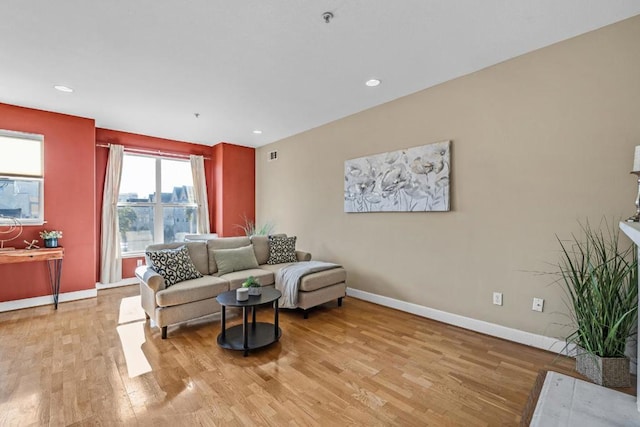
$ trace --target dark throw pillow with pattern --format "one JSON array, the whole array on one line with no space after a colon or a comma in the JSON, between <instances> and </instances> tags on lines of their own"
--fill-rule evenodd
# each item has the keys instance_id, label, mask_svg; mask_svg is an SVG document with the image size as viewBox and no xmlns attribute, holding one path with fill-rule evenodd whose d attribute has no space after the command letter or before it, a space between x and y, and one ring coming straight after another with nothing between
<instances>
[{"instance_id":1,"label":"dark throw pillow with pattern","mask_svg":"<svg viewBox=\"0 0 640 427\"><path fill-rule=\"evenodd\" d=\"M296 249L295 251L296 236L289 237L269 236L269 257L266 264L277 264L291 262L297 262Z\"/></svg>"},{"instance_id":2,"label":"dark throw pillow with pattern","mask_svg":"<svg viewBox=\"0 0 640 427\"><path fill-rule=\"evenodd\" d=\"M175 249L164 249L151 251L147 251L145 254L151 262L151 268L163 277L167 288L177 283L187 280L203 277L201 273L197 270L192 261L186 246L181 246Z\"/></svg>"}]
</instances>

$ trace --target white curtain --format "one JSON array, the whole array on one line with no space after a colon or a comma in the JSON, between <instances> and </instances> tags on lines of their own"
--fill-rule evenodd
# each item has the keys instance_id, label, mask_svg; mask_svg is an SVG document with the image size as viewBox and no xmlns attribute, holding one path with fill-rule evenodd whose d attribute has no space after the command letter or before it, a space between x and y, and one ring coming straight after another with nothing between
<instances>
[{"instance_id":1,"label":"white curtain","mask_svg":"<svg viewBox=\"0 0 640 427\"><path fill-rule=\"evenodd\" d=\"M123 146L111 144L110 149L103 195L102 218L101 259L101 277L100 281L104 284L118 282L122 280L121 254L120 248L119 227L117 205L122 172L123 154Z\"/></svg>"},{"instance_id":2,"label":"white curtain","mask_svg":"<svg viewBox=\"0 0 640 427\"><path fill-rule=\"evenodd\" d=\"M198 221L197 226L197 233L202 234L210 233L209 213L207 197L207 192L205 175L204 162L203 156L190 155L190 162L192 171L194 187L194 193L195 201L198 206L198 213L197 217Z\"/></svg>"}]
</instances>

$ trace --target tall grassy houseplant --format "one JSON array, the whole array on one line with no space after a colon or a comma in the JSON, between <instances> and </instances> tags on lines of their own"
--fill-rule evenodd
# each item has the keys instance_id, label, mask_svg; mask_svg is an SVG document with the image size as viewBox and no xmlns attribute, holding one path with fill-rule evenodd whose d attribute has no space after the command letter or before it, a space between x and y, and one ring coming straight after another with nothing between
<instances>
[{"instance_id":1,"label":"tall grassy houseplant","mask_svg":"<svg viewBox=\"0 0 640 427\"><path fill-rule=\"evenodd\" d=\"M576 344L579 348L577 359L577 370L599 384L607 386L618 387L629 386L629 362L625 355L627 342L637 324L638 312L638 268L636 248L634 244L622 245L619 239L619 230L604 220L598 229L591 227L589 223L581 224L583 237L579 238L572 234L572 240L566 241L558 240L563 250L559 268L571 311L575 329L567 338L567 342ZM610 364L615 367L612 372L607 372Z\"/></svg>"},{"instance_id":2,"label":"tall grassy houseplant","mask_svg":"<svg viewBox=\"0 0 640 427\"><path fill-rule=\"evenodd\" d=\"M263 235L267 235L271 234L274 228L274 223L268 222L261 226L257 226L257 225L254 221L250 219L245 215L243 215L244 225L235 225L240 228L246 236Z\"/></svg>"}]
</instances>

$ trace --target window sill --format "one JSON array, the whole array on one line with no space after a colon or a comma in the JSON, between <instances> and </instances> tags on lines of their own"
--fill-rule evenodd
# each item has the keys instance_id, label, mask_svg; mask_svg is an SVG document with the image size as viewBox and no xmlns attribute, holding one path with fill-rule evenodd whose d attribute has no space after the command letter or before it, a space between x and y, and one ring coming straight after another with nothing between
<instances>
[{"instance_id":1,"label":"window sill","mask_svg":"<svg viewBox=\"0 0 640 427\"><path fill-rule=\"evenodd\" d=\"M23 227L42 226L46 224L46 222L42 220L35 220L31 219L31 220L17 218L19 225ZM11 220L7 220L3 218L0 222L0 226L13 226L16 224Z\"/></svg>"},{"instance_id":2,"label":"window sill","mask_svg":"<svg viewBox=\"0 0 640 427\"><path fill-rule=\"evenodd\" d=\"M145 256L144 250L140 252L128 252L130 253L121 254L121 258L123 259L138 258L144 258Z\"/></svg>"}]
</instances>

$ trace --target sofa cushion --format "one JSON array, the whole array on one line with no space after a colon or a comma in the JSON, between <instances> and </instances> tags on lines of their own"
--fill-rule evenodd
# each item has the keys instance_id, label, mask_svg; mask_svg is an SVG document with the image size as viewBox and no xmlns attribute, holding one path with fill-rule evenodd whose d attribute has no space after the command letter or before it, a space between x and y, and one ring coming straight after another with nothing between
<instances>
[{"instance_id":1,"label":"sofa cushion","mask_svg":"<svg viewBox=\"0 0 640 427\"><path fill-rule=\"evenodd\" d=\"M196 268L190 258L188 249L184 245L174 249L163 249L152 251L146 251L145 254L151 263L151 268L163 277L167 288L183 281L202 277L202 275Z\"/></svg>"},{"instance_id":2,"label":"sofa cushion","mask_svg":"<svg viewBox=\"0 0 640 427\"><path fill-rule=\"evenodd\" d=\"M274 273L274 275L282 268L289 265L294 264L292 263L281 263L279 264L264 264L259 266L259 268L270 271Z\"/></svg>"},{"instance_id":3,"label":"sofa cushion","mask_svg":"<svg viewBox=\"0 0 640 427\"><path fill-rule=\"evenodd\" d=\"M249 246L231 249L219 249L213 251L218 270L218 274L222 275L236 271L245 270L258 267L258 263L255 256L253 246L249 244Z\"/></svg>"},{"instance_id":4,"label":"sofa cushion","mask_svg":"<svg viewBox=\"0 0 640 427\"><path fill-rule=\"evenodd\" d=\"M340 267L309 274L301 278L299 289L301 291L309 292L346 281L346 269ZM274 277L281 268L291 265L292 263L284 263L280 264L269 265L269 264L259 266L261 269L268 270L274 273Z\"/></svg>"},{"instance_id":5,"label":"sofa cushion","mask_svg":"<svg viewBox=\"0 0 640 427\"><path fill-rule=\"evenodd\" d=\"M176 249L182 246L186 246L190 257L193 263L199 272L204 275L209 274L209 263L207 250L207 246L205 242L175 242L171 243L157 244L148 245L144 251L155 251L163 249ZM148 256L146 256L146 264L151 267L151 263Z\"/></svg>"},{"instance_id":6,"label":"sofa cushion","mask_svg":"<svg viewBox=\"0 0 640 427\"><path fill-rule=\"evenodd\" d=\"M174 285L167 289L156 292L156 302L158 306L163 307L173 306L216 297L218 295L229 290L229 283L215 276L205 276L200 278L181 282Z\"/></svg>"},{"instance_id":7,"label":"sofa cushion","mask_svg":"<svg viewBox=\"0 0 640 427\"><path fill-rule=\"evenodd\" d=\"M230 237L228 238L224 238L212 239L207 241L208 259L209 269L208 274L215 274L218 270L213 251L220 249L226 249L237 248L250 245L251 243L249 237Z\"/></svg>"},{"instance_id":8,"label":"sofa cushion","mask_svg":"<svg viewBox=\"0 0 640 427\"><path fill-rule=\"evenodd\" d=\"M346 281L346 270L341 267L317 272L302 277L299 288L300 291L310 292L329 286L344 282Z\"/></svg>"},{"instance_id":9,"label":"sofa cushion","mask_svg":"<svg viewBox=\"0 0 640 427\"><path fill-rule=\"evenodd\" d=\"M269 236L269 259L267 260L267 264L279 264L289 262L296 262L297 258L295 249L296 237L297 236L287 237Z\"/></svg>"},{"instance_id":10,"label":"sofa cushion","mask_svg":"<svg viewBox=\"0 0 640 427\"><path fill-rule=\"evenodd\" d=\"M251 269L229 273L219 276L220 278L228 281L230 285L229 289L232 290L241 287L243 282L250 276L252 276L263 286L273 285L275 278L273 272L259 268Z\"/></svg>"},{"instance_id":11,"label":"sofa cushion","mask_svg":"<svg viewBox=\"0 0 640 427\"><path fill-rule=\"evenodd\" d=\"M256 235L251 237L251 243L253 244L255 255L259 265L266 264L269 257L269 241L268 236L264 235Z\"/></svg>"}]
</instances>

